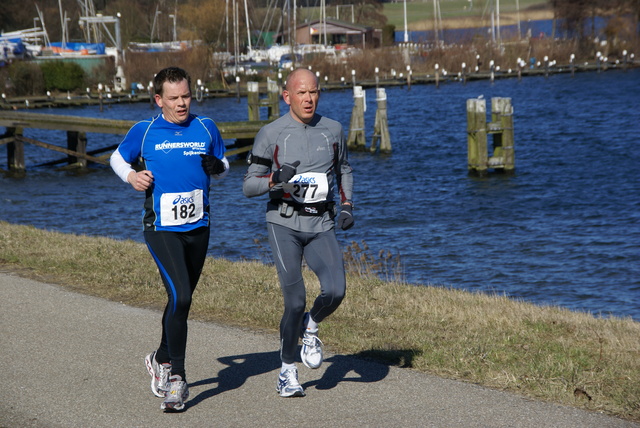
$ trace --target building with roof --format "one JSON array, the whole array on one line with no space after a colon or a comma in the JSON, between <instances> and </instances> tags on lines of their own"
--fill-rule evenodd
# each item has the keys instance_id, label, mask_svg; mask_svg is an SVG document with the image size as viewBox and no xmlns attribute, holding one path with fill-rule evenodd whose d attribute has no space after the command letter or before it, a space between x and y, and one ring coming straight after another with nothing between
<instances>
[{"instance_id":1,"label":"building with roof","mask_svg":"<svg viewBox=\"0 0 640 428\"><path fill-rule=\"evenodd\" d=\"M359 25L331 19L326 19L324 22L317 20L302 24L298 24L296 31L296 43L301 45L306 44L324 44L333 46L337 49L344 47L353 47L363 49L380 47L382 43L382 30L366 26Z\"/></svg>"}]
</instances>

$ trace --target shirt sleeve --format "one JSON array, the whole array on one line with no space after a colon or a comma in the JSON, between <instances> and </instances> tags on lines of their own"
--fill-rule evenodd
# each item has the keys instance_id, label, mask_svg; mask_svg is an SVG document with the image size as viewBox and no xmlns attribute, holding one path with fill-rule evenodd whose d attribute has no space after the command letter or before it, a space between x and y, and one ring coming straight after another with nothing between
<instances>
[{"instance_id":1,"label":"shirt sleeve","mask_svg":"<svg viewBox=\"0 0 640 428\"><path fill-rule=\"evenodd\" d=\"M215 122L209 118L206 118L209 120L204 121L206 127L211 136L212 142L209 154L214 156L223 161L225 167L225 171L219 174L215 174L211 176L215 179L221 179L227 176L229 172L230 168L230 164L228 160L225 156L226 147L225 146L219 130L215 124Z\"/></svg>"},{"instance_id":2,"label":"shirt sleeve","mask_svg":"<svg viewBox=\"0 0 640 428\"><path fill-rule=\"evenodd\" d=\"M353 170L348 160L348 150L342 127L340 127L339 136L338 159L336 171L336 177L341 204L347 202L352 203L353 193Z\"/></svg>"},{"instance_id":3,"label":"shirt sleeve","mask_svg":"<svg viewBox=\"0 0 640 428\"><path fill-rule=\"evenodd\" d=\"M271 172L271 167L258 163L253 163L249 165L247 172L244 177L243 184L243 192L246 197L253 197L263 195L269 191L269 184ZM253 155L268 159L273 159L273 142L270 141L269 133L264 126L258 133L255 138L252 150Z\"/></svg>"},{"instance_id":4,"label":"shirt sleeve","mask_svg":"<svg viewBox=\"0 0 640 428\"><path fill-rule=\"evenodd\" d=\"M126 162L120 153L119 149L116 149L112 155L110 159L110 165L113 170L123 181L128 183L128 177L131 171L135 171L128 162Z\"/></svg>"},{"instance_id":5,"label":"shirt sleeve","mask_svg":"<svg viewBox=\"0 0 640 428\"><path fill-rule=\"evenodd\" d=\"M127 178L130 172L133 171L132 164L141 156L141 147L144 133L152 123L151 121L142 121L135 124L127 133L119 145L110 158L110 166L114 171L123 181L128 183Z\"/></svg>"}]
</instances>

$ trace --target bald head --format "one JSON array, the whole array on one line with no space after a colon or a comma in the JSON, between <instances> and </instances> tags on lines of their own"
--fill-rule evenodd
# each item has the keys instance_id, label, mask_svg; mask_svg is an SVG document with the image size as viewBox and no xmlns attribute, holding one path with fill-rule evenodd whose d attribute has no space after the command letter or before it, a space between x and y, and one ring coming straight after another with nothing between
<instances>
[{"instance_id":1,"label":"bald head","mask_svg":"<svg viewBox=\"0 0 640 428\"><path fill-rule=\"evenodd\" d=\"M299 84L299 80L303 79L304 80L308 79L312 79L315 83L316 88L318 85L318 81L317 77L314 73L309 70L305 68L298 68L293 71L288 75L285 87L286 91L292 91L295 85Z\"/></svg>"},{"instance_id":2,"label":"bald head","mask_svg":"<svg viewBox=\"0 0 640 428\"><path fill-rule=\"evenodd\" d=\"M318 80L315 74L307 69L300 68L295 70L289 74L283 93L283 99L290 107L290 113L293 119L302 123L310 123L314 117L319 95Z\"/></svg>"}]
</instances>

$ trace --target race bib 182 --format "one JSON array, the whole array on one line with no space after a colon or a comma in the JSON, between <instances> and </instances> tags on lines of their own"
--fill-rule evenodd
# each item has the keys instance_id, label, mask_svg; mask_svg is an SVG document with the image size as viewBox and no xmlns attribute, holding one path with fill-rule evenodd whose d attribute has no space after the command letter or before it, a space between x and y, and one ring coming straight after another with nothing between
<instances>
[{"instance_id":1,"label":"race bib 182","mask_svg":"<svg viewBox=\"0 0 640 428\"><path fill-rule=\"evenodd\" d=\"M173 226L196 222L203 217L203 193L202 189L197 189L190 192L172 193L163 193L160 200L161 218L161 226Z\"/></svg>"}]
</instances>

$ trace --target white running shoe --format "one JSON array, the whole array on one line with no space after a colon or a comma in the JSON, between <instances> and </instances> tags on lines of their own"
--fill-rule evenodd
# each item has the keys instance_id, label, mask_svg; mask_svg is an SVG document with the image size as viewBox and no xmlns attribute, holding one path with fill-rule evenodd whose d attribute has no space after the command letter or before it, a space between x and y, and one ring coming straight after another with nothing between
<instances>
[{"instance_id":1,"label":"white running shoe","mask_svg":"<svg viewBox=\"0 0 640 428\"><path fill-rule=\"evenodd\" d=\"M145 365L151 377L151 389L154 395L158 397L164 397L168 389L168 381L171 368L171 364L158 364L155 359L156 351L154 351L145 357Z\"/></svg>"},{"instance_id":2,"label":"white running shoe","mask_svg":"<svg viewBox=\"0 0 640 428\"><path fill-rule=\"evenodd\" d=\"M323 361L323 342L317 337L318 330L313 331L306 329L303 335L301 353L300 353L303 364L310 369L318 369L321 365Z\"/></svg>"},{"instance_id":3,"label":"white running shoe","mask_svg":"<svg viewBox=\"0 0 640 428\"><path fill-rule=\"evenodd\" d=\"M294 369L288 369L283 372L281 371L279 375L278 380L276 387L276 391L278 392L281 397L302 397L306 395L302 387L299 383L298 378L298 373L297 369L293 368Z\"/></svg>"},{"instance_id":4,"label":"white running shoe","mask_svg":"<svg viewBox=\"0 0 640 428\"><path fill-rule=\"evenodd\" d=\"M161 409L167 412L184 410L185 406L184 402L189 398L189 391L187 382L183 380L181 376L177 375L174 375L169 378L169 387L165 397L165 399L161 405Z\"/></svg>"}]
</instances>

